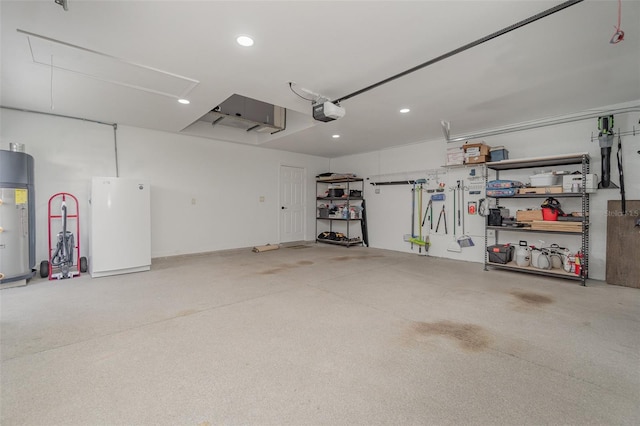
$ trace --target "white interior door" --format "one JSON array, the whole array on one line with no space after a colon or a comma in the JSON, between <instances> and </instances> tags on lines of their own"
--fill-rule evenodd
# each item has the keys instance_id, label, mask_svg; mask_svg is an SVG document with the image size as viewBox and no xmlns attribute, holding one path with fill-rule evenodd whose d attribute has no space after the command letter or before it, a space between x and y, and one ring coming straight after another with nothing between
<instances>
[{"instance_id":1,"label":"white interior door","mask_svg":"<svg viewBox=\"0 0 640 426\"><path fill-rule=\"evenodd\" d=\"M303 168L292 167L288 166L280 166L280 173L280 242L304 241L304 219L305 215L304 202L305 174Z\"/></svg>"}]
</instances>

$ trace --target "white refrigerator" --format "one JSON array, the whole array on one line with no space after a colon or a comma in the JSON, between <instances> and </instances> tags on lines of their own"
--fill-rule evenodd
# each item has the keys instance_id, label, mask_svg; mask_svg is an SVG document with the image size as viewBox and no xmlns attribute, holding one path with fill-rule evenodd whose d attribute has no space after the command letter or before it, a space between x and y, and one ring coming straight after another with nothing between
<instances>
[{"instance_id":1,"label":"white refrigerator","mask_svg":"<svg viewBox=\"0 0 640 426\"><path fill-rule=\"evenodd\" d=\"M92 277L98 277L144 271L150 270L151 260L150 216L150 184L144 180L133 178L93 177L89 201L90 212L89 219L89 272Z\"/></svg>"}]
</instances>

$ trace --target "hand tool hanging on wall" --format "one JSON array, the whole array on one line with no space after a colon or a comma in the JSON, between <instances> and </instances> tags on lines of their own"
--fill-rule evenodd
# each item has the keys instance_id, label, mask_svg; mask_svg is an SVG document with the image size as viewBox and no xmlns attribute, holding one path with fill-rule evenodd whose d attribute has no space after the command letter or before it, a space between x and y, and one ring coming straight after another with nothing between
<instances>
[{"instance_id":1,"label":"hand tool hanging on wall","mask_svg":"<svg viewBox=\"0 0 640 426\"><path fill-rule=\"evenodd\" d=\"M423 186L421 182L418 188L418 214L417 216L419 224L419 237L417 243L419 247L419 253L423 252L422 251L422 247L424 243L422 239L422 227L420 223L420 220L422 216L422 204L423 190Z\"/></svg>"},{"instance_id":2,"label":"hand tool hanging on wall","mask_svg":"<svg viewBox=\"0 0 640 426\"><path fill-rule=\"evenodd\" d=\"M465 221L465 215L463 212L462 219L462 235L458 238L457 242L460 247L470 247L475 245L470 236L466 234ZM465 192L464 180L462 180L461 187L461 202L458 208L462 210L464 203L464 190Z\"/></svg>"},{"instance_id":3,"label":"hand tool hanging on wall","mask_svg":"<svg viewBox=\"0 0 640 426\"><path fill-rule=\"evenodd\" d=\"M445 206L443 205L442 209L439 215L435 232L437 233L438 232L441 221L441 219L444 219L444 224L445 234L448 234L447 224L446 215Z\"/></svg>"},{"instance_id":4,"label":"hand tool hanging on wall","mask_svg":"<svg viewBox=\"0 0 640 426\"><path fill-rule=\"evenodd\" d=\"M429 217L430 225L430 230L433 230L433 201L434 200L430 199L425 210L424 218L423 218L421 226L424 227L427 217L428 216Z\"/></svg>"},{"instance_id":5,"label":"hand tool hanging on wall","mask_svg":"<svg viewBox=\"0 0 640 426\"><path fill-rule=\"evenodd\" d=\"M489 213L488 208L489 201L485 198L481 198L478 202L478 207L477 211L479 216L484 217L488 217Z\"/></svg>"},{"instance_id":6,"label":"hand tool hanging on wall","mask_svg":"<svg viewBox=\"0 0 640 426\"><path fill-rule=\"evenodd\" d=\"M461 248L457 240L456 233L456 221L454 216L453 227L453 241L447 246L447 251L454 252L461 252ZM460 202L457 199L459 196L460 181L457 181L457 185L454 189L453 206L454 212L457 212L458 218L458 224L462 223L461 222L459 207L459 205L457 210L455 205Z\"/></svg>"},{"instance_id":7,"label":"hand tool hanging on wall","mask_svg":"<svg viewBox=\"0 0 640 426\"><path fill-rule=\"evenodd\" d=\"M598 118L598 128L599 132L598 139L601 151L601 168L602 178L599 187L602 188L609 188L611 184L610 179L610 158L614 135L613 127L614 123L614 118L612 114L608 116L602 116Z\"/></svg>"},{"instance_id":8,"label":"hand tool hanging on wall","mask_svg":"<svg viewBox=\"0 0 640 426\"><path fill-rule=\"evenodd\" d=\"M412 191L411 189L412 197L412 203L411 222L411 239L415 238L415 195L416 197L415 191L416 187L415 182L415 180L412 184ZM413 250L413 242L411 242L411 247Z\"/></svg>"},{"instance_id":9,"label":"hand tool hanging on wall","mask_svg":"<svg viewBox=\"0 0 640 426\"><path fill-rule=\"evenodd\" d=\"M460 194L461 183L458 179L456 189L454 190L456 199L454 202L454 204L456 200L458 204L458 207L456 211L457 215L457 221L458 227L461 227L461 219L460 202L460 198L459 200ZM455 235L455 231L454 229L454 233ZM455 211L455 206L454 209Z\"/></svg>"},{"instance_id":10,"label":"hand tool hanging on wall","mask_svg":"<svg viewBox=\"0 0 640 426\"><path fill-rule=\"evenodd\" d=\"M428 242L423 239L422 229L423 221L421 221L422 215L422 204L424 188L423 184L426 183L426 179L418 179L414 182L420 185L415 188L417 192L417 215L413 212L412 216L417 216L418 224L418 236L414 235L409 239L413 249L413 244L418 245L419 249L419 253L422 254L422 247L425 247L425 254L427 250L426 244L427 246Z\"/></svg>"},{"instance_id":11,"label":"hand tool hanging on wall","mask_svg":"<svg viewBox=\"0 0 640 426\"><path fill-rule=\"evenodd\" d=\"M367 221L366 212L367 211L366 207L366 203L364 199L363 199L361 203L362 210L361 211L361 229L364 246L365 244L368 248L369 247L368 236Z\"/></svg>"},{"instance_id":12,"label":"hand tool hanging on wall","mask_svg":"<svg viewBox=\"0 0 640 426\"><path fill-rule=\"evenodd\" d=\"M621 199L621 209L623 214L626 214L626 196L625 192L623 170L622 154L621 137L618 133L618 143L617 160L619 175L619 179Z\"/></svg>"},{"instance_id":13,"label":"hand tool hanging on wall","mask_svg":"<svg viewBox=\"0 0 640 426\"><path fill-rule=\"evenodd\" d=\"M462 218L462 225L463 233L464 235L465 223L465 215L463 209L465 203L464 202L464 193L465 189L464 184L464 180L461 180L460 198L460 201L458 207L461 212Z\"/></svg>"},{"instance_id":14,"label":"hand tool hanging on wall","mask_svg":"<svg viewBox=\"0 0 640 426\"><path fill-rule=\"evenodd\" d=\"M416 183L420 184L419 189L418 202L419 200L418 212L417 217L419 228L419 235L420 241L424 243L422 229L425 221L421 221L422 215L423 203L423 199L424 191L426 190L425 185L429 182L425 179L416 179Z\"/></svg>"}]
</instances>

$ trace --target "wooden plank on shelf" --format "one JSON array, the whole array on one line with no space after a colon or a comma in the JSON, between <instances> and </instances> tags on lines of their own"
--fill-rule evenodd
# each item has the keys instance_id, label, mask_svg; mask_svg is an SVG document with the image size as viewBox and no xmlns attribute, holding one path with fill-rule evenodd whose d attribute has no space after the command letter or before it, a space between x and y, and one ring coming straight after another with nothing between
<instances>
[{"instance_id":1,"label":"wooden plank on shelf","mask_svg":"<svg viewBox=\"0 0 640 426\"><path fill-rule=\"evenodd\" d=\"M566 278L575 280L579 280L582 278L574 273L567 272L562 269L542 269L531 266L519 266L513 261L506 264L502 264L491 262L487 262L487 265L492 266L499 268L517 271L527 272L537 274L562 278Z\"/></svg>"},{"instance_id":2,"label":"wooden plank on shelf","mask_svg":"<svg viewBox=\"0 0 640 426\"><path fill-rule=\"evenodd\" d=\"M582 233L582 222L573 222L551 221L543 221L535 220L531 222L531 230L554 231L571 232Z\"/></svg>"},{"instance_id":3,"label":"wooden plank on shelf","mask_svg":"<svg viewBox=\"0 0 640 426\"><path fill-rule=\"evenodd\" d=\"M518 189L518 194L558 194L563 193L563 186L546 186L544 187L527 187Z\"/></svg>"},{"instance_id":4,"label":"wooden plank on shelf","mask_svg":"<svg viewBox=\"0 0 640 426\"><path fill-rule=\"evenodd\" d=\"M537 220L543 220L542 209L533 209L531 210L520 210L516 211L516 222L531 222Z\"/></svg>"}]
</instances>

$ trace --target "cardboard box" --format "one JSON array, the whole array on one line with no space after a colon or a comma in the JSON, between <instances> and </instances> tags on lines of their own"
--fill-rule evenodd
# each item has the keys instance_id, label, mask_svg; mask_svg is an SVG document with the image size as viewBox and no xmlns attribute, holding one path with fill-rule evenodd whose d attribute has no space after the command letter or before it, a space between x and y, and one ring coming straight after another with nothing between
<instances>
[{"instance_id":1,"label":"cardboard box","mask_svg":"<svg viewBox=\"0 0 640 426\"><path fill-rule=\"evenodd\" d=\"M562 186L556 186L537 187L519 188L518 190L518 194L556 194L564 192Z\"/></svg>"},{"instance_id":2,"label":"cardboard box","mask_svg":"<svg viewBox=\"0 0 640 426\"><path fill-rule=\"evenodd\" d=\"M466 153L469 149L474 148L478 148L479 150L479 156L489 156L491 147L487 145L483 142L475 143L471 143L468 141L462 146Z\"/></svg>"},{"instance_id":3,"label":"cardboard box","mask_svg":"<svg viewBox=\"0 0 640 426\"><path fill-rule=\"evenodd\" d=\"M471 157L466 159L466 164L480 164L485 163L489 161L489 156L487 155L481 155L479 156Z\"/></svg>"},{"instance_id":4,"label":"cardboard box","mask_svg":"<svg viewBox=\"0 0 640 426\"><path fill-rule=\"evenodd\" d=\"M447 154L446 165L460 165L464 164L465 157L465 153L462 147L454 147L452 148L447 148Z\"/></svg>"},{"instance_id":5,"label":"cardboard box","mask_svg":"<svg viewBox=\"0 0 640 426\"><path fill-rule=\"evenodd\" d=\"M535 209L533 210L520 210L516 211L516 222L531 222L535 220L543 220L542 209Z\"/></svg>"},{"instance_id":6,"label":"cardboard box","mask_svg":"<svg viewBox=\"0 0 640 426\"><path fill-rule=\"evenodd\" d=\"M562 186L564 192L572 192L572 184L577 183L581 188L582 182L582 174L573 174L569 175L562 175ZM597 178L595 174L586 174L586 192L591 193L596 192L598 183Z\"/></svg>"}]
</instances>

